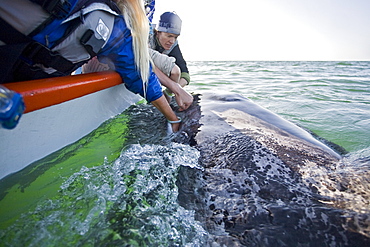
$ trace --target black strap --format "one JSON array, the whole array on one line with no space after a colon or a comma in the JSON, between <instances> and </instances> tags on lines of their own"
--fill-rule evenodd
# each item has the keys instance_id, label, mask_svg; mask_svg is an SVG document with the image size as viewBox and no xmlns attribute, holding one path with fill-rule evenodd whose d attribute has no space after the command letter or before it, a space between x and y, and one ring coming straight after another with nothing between
<instances>
[{"instance_id":1,"label":"black strap","mask_svg":"<svg viewBox=\"0 0 370 247\"><path fill-rule=\"evenodd\" d=\"M35 64L41 64L46 67L51 67L60 72L65 73L69 72L74 69L75 65L70 61L65 58L58 53L53 51L20 32L13 27L0 17L0 27L2 31L0 33L0 40L9 45L13 45L22 44L23 50L20 55L18 50L17 53L13 55L21 59L23 63L27 63L29 66L33 66ZM1 59L6 59L8 58L2 55Z\"/></svg>"},{"instance_id":2,"label":"black strap","mask_svg":"<svg viewBox=\"0 0 370 247\"><path fill-rule=\"evenodd\" d=\"M73 63L62 56L57 52L52 51L46 47L39 43L34 41L29 44L26 48L22 54L22 55L25 59L29 59L31 61L35 64L41 64L46 67L51 67L58 71L65 73L66 73L72 70L75 66Z\"/></svg>"},{"instance_id":3,"label":"black strap","mask_svg":"<svg viewBox=\"0 0 370 247\"><path fill-rule=\"evenodd\" d=\"M88 29L84 34L80 40L80 42L84 47L86 50L90 55L92 57L96 56L100 49L104 44L106 42L102 39L98 39L94 34L94 31L90 29Z\"/></svg>"}]
</instances>

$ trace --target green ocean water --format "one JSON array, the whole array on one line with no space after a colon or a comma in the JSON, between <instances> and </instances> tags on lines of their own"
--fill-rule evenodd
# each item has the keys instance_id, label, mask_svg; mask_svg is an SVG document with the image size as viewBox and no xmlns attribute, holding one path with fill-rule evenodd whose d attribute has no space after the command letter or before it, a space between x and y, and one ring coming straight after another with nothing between
<instances>
[{"instance_id":1,"label":"green ocean water","mask_svg":"<svg viewBox=\"0 0 370 247\"><path fill-rule=\"evenodd\" d=\"M177 191L176 182L180 165L201 169L198 164L199 152L191 146L173 143L167 132L166 120L152 105L140 104L131 107L126 111L102 124L99 128L76 142L32 164L24 170L0 180L0 246L60 246L61 244L69 246L149 246L153 245L168 246L183 246L189 243L195 244L204 241L206 234L204 230L194 218L194 212L186 210L177 203Z\"/></svg>"},{"instance_id":2,"label":"green ocean water","mask_svg":"<svg viewBox=\"0 0 370 247\"><path fill-rule=\"evenodd\" d=\"M369 148L370 142L370 61L355 62L357 61L341 62L280 61L237 61L235 62L194 62L190 63L192 82L189 87L190 91L206 94L210 92L229 93L238 93L288 120L312 131L316 134L341 146L350 152L357 151Z\"/></svg>"},{"instance_id":3,"label":"green ocean water","mask_svg":"<svg viewBox=\"0 0 370 247\"><path fill-rule=\"evenodd\" d=\"M165 119L151 106L143 104L131 108L120 115L108 121L86 137L48 156L22 171L0 181L0 246L155 246L202 246L208 240L207 233L194 217L194 212L183 208L177 202L178 194L176 184L179 168L183 166L201 169L198 164L199 152L194 148L187 145L173 143L167 136ZM343 147L349 152L347 160L360 159L370 159L370 110L369 106L370 94L370 62L266 62L237 62L188 62L193 82L188 86L188 91L199 94L216 93L238 93L275 113L324 138Z\"/></svg>"}]
</instances>

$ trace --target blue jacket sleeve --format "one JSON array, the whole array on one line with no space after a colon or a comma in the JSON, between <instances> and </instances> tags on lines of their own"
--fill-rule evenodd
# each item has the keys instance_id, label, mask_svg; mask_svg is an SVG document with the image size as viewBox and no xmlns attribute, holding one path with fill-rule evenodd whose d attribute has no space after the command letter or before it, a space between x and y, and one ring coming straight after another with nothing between
<instances>
[{"instance_id":1,"label":"blue jacket sleeve","mask_svg":"<svg viewBox=\"0 0 370 247\"><path fill-rule=\"evenodd\" d=\"M119 73L128 90L136 94L140 94L143 98L145 96L144 92L145 88L139 70L136 68L133 50L132 37L130 30L128 29L122 16L115 17L114 27L111 35L107 43L99 53L98 56L106 56L111 59L114 64L116 72ZM156 100L162 96L162 89L159 80L152 70L150 68L150 75L147 86L146 93L146 100L149 102Z\"/></svg>"}]
</instances>

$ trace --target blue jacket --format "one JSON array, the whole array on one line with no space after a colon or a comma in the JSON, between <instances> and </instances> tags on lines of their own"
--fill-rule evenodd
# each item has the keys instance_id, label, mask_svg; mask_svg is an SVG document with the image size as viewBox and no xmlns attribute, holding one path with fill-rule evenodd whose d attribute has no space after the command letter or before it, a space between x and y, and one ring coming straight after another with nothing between
<instances>
[{"instance_id":1,"label":"blue jacket","mask_svg":"<svg viewBox=\"0 0 370 247\"><path fill-rule=\"evenodd\" d=\"M111 59L115 66L115 70L120 74L126 86L131 92L139 94L144 97L144 92L142 80L140 76L139 72L136 68L134 56L133 51L131 31L127 27L125 22L122 16L117 16L115 19L114 27L111 35L108 42L102 50L98 53L98 57L101 56L105 56ZM157 77L151 69L147 88L146 97L147 101L151 102L161 97L162 95L162 90L161 85Z\"/></svg>"},{"instance_id":2,"label":"blue jacket","mask_svg":"<svg viewBox=\"0 0 370 247\"><path fill-rule=\"evenodd\" d=\"M154 101L162 96L162 89L159 80L152 70L150 68L150 76L147 85L146 94L139 71L136 67L133 49L133 45L131 32L126 25L123 15L110 14L114 17L114 24L109 37L104 46L97 54L98 57L103 56L110 58L114 65L116 72L118 72L126 86L131 92L145 96L148 102ZM69 37L76 40L68 41L73 44L81 44L79 39L69 35L76 27L76 22L83 23L77 25L84 25L84 17L80 17L63 23L64 19L56 19L46 26L39 32L32 36L33 39L51 49L55 48ZM73 7L81 0L71 0ZM75 64L78 65L77 61L71 61ZM78 12L79 7L75 7ZM80 50L81 54L85 52ZM90 56L86 56L87 59Z\"/></svg>"}]
</instances>

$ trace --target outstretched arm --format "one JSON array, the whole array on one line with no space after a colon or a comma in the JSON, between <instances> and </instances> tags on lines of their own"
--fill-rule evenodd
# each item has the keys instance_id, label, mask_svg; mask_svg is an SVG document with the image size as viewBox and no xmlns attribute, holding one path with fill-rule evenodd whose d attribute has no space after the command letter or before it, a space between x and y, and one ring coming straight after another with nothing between
<instances>
[{"instance_id":1,"label":"outstretched arm","mask_svg":"<svg viewBox=\"0 0 370 247\"><path fill-rule=\"evenodd\" d=\"M163 94L160 98L151 102L166 118L167 120L172 121L178 121L178 119L177 117L170 106L169 105L164 95ZM181 123L171 123L173 132L177 132L179 130L180 124Z\"/></svg>"},{"instance_id":2,"label":"outstretched arm","mask_svg":"<svg viewBox=\"0 0 370 247\"><path fill-rule=\"evenodd\" d=\"M175 94L175 99L177 103L180 108L180 110L185 110L192 104L193 100L193 96L191 95L187 92L177 83L172 80L161 71L159 69L155 68L154 69L155 73L159 79L160 83L171 91Z\"/></svg>"},{"instance_id":3,"label":"outstretched arm","mask_svg":"<svg viewBox=\"0 0 370 247\"><path fill-rule=\"evenodd\" d=\"M145 97L147 101L152 103L169 121L178 121L177 117L171 108L162 92L162 88L158 79L154 72L150 71L148 82L144 85L143 81L135 63L132 42L132 37L131 33L122 17L117 17L112 33L107 44L99 53L99 55L108 57L113 63L116 71L120 74L127 89L136 94L140 94L141 96ZM174 132L178 131L180 123L173 123L172 128Z\"/></svg>"}]
</instances>

